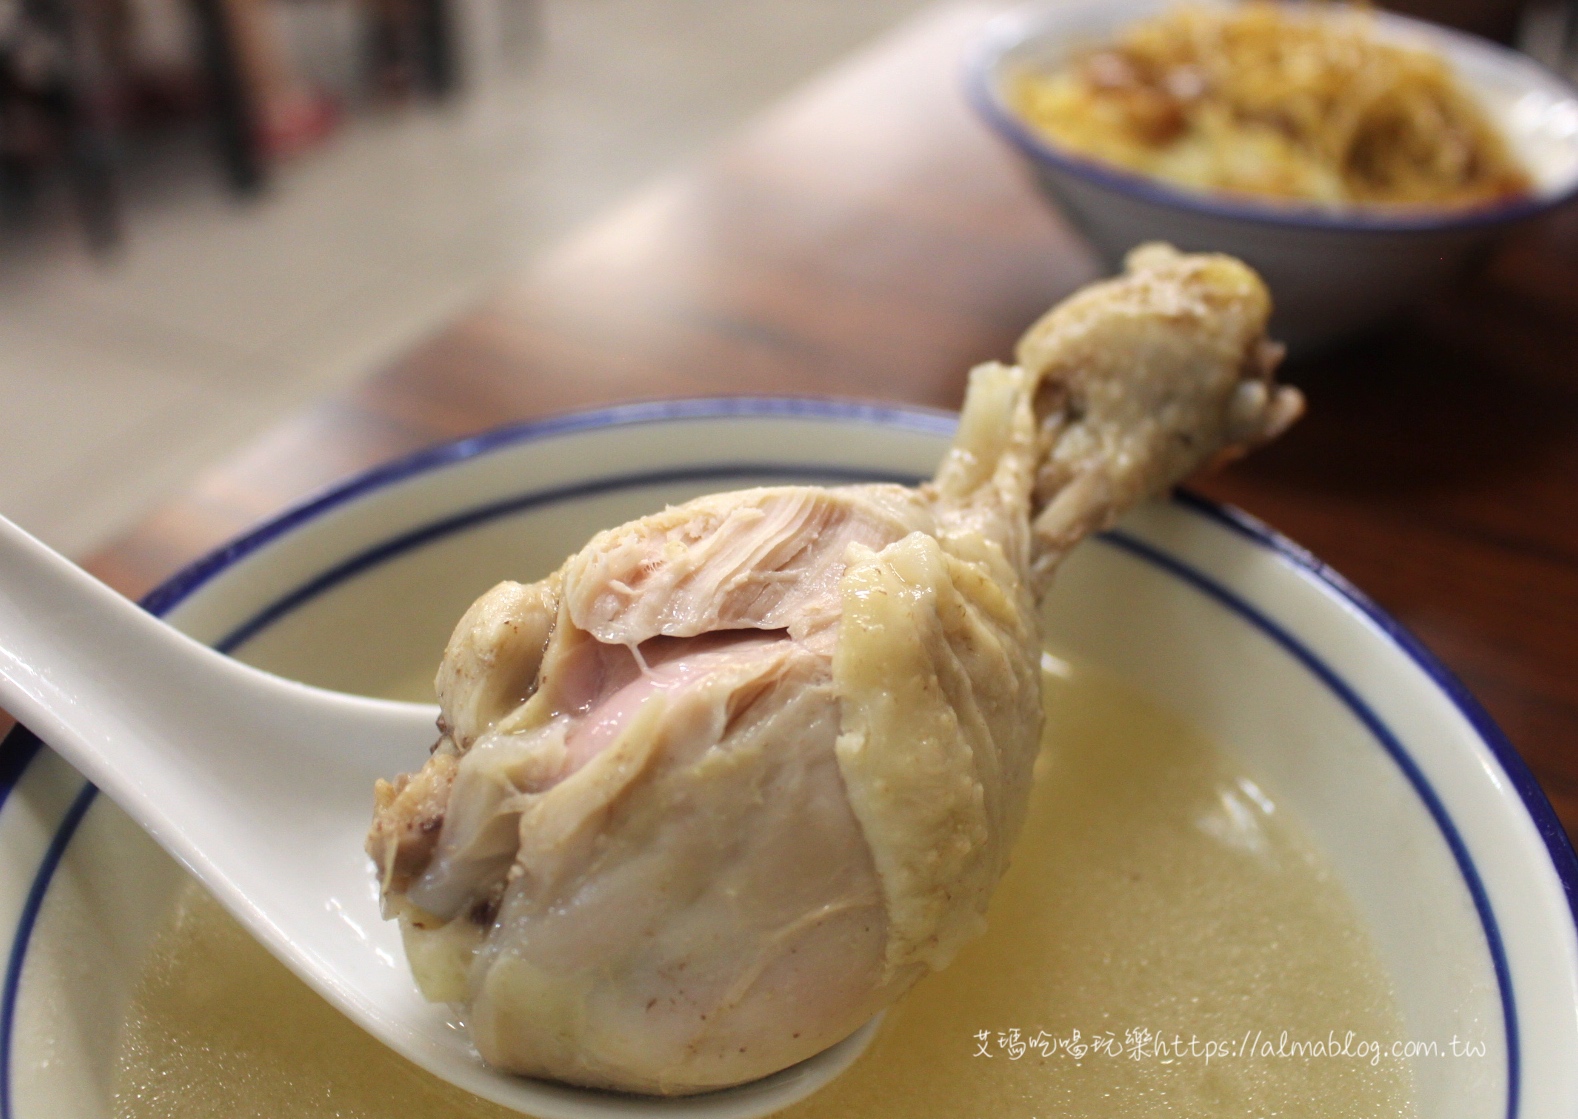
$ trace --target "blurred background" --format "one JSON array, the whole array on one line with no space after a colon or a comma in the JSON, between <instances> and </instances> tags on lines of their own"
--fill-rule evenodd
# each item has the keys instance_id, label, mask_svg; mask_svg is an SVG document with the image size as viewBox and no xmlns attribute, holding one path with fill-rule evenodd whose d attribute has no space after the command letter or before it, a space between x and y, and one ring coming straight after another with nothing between
<instances>
[{"instance_id":1,"label":"blurred background","mask_svg":"<svg viewBox=\"0 0 1578 1119\"><path fill-rule=\"evenodd\" d=\"M0 511L67 553L85 555L199 470L302 403L379 365L482 294L576 224L701 150L818 70L925 6L925 0L0 0ZM1570 67L1578 30L1574 0L1411 0L1391 6L1513 43L1555 66Z\"/></svg>"},{"instance_id":2,"label":"blurred background","mask_svg":"<svg viewBox=\"0 0 1578 1119\"><path fill-rule=\"evenodd\" d=\"M0 0L0 511L67 553L84 555L200 468L303 402L375 366L439 324L576 224L706 146L803 80L922 5L915 0Z\"/></svg>"}]
</instances>

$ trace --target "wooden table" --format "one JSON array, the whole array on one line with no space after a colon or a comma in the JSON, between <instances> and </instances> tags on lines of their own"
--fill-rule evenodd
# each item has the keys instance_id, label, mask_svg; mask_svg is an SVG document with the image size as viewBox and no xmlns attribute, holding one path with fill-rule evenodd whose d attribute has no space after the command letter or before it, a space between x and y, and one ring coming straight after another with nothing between
<instances>
[{"instance_id":1,"label":"wooden table","mask_svg":"<svg viewBox=\"0 0 1578 1119\"><path fill-rule=\"evenodd\" d=\"M959 5L935 11L830 74L694 169L662 182L550 254L503 291L361 385L300 415L206 476L92 561L98 573L133 595L281 504L390 455L509 421L633 398L729 393L831 394L956 407L971 364L1008 354L1014 338L1039 312L1095 273L1086 251L1031 190L1007 152L972 117L960 98L961 53L989 9ZM1378 341L1289 373L1310 395L1310 415L1283 441L1196 488L1249 510L1321 555L1424 639L1487 705L1542 780L1571 835L1578 822L1578 213L1566 212L1504 247L1481 275Z\"/></svg>"}]
</instances>

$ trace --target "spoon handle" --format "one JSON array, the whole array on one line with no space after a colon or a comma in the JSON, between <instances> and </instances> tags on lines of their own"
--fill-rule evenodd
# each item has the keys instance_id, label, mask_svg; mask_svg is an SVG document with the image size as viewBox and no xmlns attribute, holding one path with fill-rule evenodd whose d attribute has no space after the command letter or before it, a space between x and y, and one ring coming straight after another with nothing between
<instances>
[{"instance_id":1,"label":"spoon handle","mask_svg":"<svg viewBox=\"0 0 1578 1119\"><path fill-rule=\"evenodd\" d=\"M149 676L168 682L173 671L206 675L204 659L219 655L159 621L6 519L0 516L0 704L74 762L88 762L92 754L103 749L117 723L150 700L145 683Z\"/></svg>"},{"instance_id":2,"label":"spoon handle","mask_svg":"<svg viewBox=\"0 0 1578 1119\"><path fill-rule=\"evenodd\" d=\"M341 764L373 750L387 758L414 741L431 740L434 708L343 695L287 681L242 664L186 636L112 590L8 520L0 516L0 704L126 809L176 856L189 864L200 836L184 836L188 823L227 803L250 809L272 793L286 805L311 803L313 791L303 777L333 780Z\"/></svg>"}]
</instances>

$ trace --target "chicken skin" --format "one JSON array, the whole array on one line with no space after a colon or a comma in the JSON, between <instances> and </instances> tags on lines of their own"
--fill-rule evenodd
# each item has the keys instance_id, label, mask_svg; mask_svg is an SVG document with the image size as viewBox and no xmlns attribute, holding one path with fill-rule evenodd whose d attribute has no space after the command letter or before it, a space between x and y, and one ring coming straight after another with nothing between
<instances>
[{"instance_id":1,"label":"chicken skin","mask_svg":"<svg viewBox=\"0 0 1578 1119\"><path fill-rule=\"evenodd\" d=\"M380 875L387 916L400 919L412 970L427 998L463 1004L474 1044L490 1065L521 1074L638 1093L687 1094L738 1084L786 1068L847 1036L977 934L1020 827L1041 735L1039 595L1069 547L1205 464L1275 436L1300 414L1302 398L1271 380L1279 350L1263 337L1271 301L1257 276L1233 259L1148 246L1132 254L1124 276L1085 288L1041 319L1019 343L1016 365L987 364L973 371L956 439L931 484L767 487L704 497L601 533L541 583L497 585L461 618L438 672L442 738L421 771L379 784L368 848Z\"/></svg>"}]
</instances>

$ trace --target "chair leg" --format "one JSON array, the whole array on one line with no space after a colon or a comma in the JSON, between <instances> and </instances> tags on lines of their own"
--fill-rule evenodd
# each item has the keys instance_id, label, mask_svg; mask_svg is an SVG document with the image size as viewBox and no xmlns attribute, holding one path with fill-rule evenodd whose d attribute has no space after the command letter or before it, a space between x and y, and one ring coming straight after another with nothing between
<instances>
[{"instance_id":1,"label":"chair leg","mask_svg":"<svg viewBox=\"0 0 1578 1119\"><path fill-rule=\"evenodd\" d=\"M1561 64L1564 75L1570 77L1578 73L1578 0L1567 0L1564 6L1564 19Z\"/></svg>"},{"instance_id":2,"label":"chair leg","mask_svg":"<svg viewBox=\"0 0 1578 1119\"><path fill-rule=\"evenodd\" d=\"M421 55L419 62L421 77L426 90L433 96L442 98L454 92L459 82L458 64L453 19L449 0L417 0L418 45Z\"/></svg>"},{"instance_id":3,"label":"chair leg","mask_svg":"<svg viewBox=\"0 0 1578 1119\"><path fill-rule=\"evenodd\" d=\"M258 107L253 104L248 83L241 69L234 28L223 0L192 0L198 31L200 48L209 85L218 155L229 185L238 195L258 194L266 184L266 171L259 142Z\"/></svg>"},{"instance_id":4,"label":"chair leg","mask_svg":"<svg viewBox=\"0 0 1578 1119\"><path fill-rule=\"evenodd\" d=\"M62 148L78 215L90 248L103 253L118 243L121 229L118 203L116 114L112 95L113 81L95 34L97 13L83 0L26 0L19 11L19 34L51 62L47 69L34 69L26 78L14 73L6 83L13 102L6 122L13 124L32 116L37 126L53 134Z\"/></svg>"},{"instance_id":5,"label":"chair leg","mask_svg":"<svg viewBox=\"0 0 1578 1119\"><path fill-rule=\"evenodd\" d=\"M120 195L113 143L107 135L80 121L74 129L70 170L79 217L90 248L99 253L109 252L119 244L122 234Z\"/></svg>"}]
</instances>

